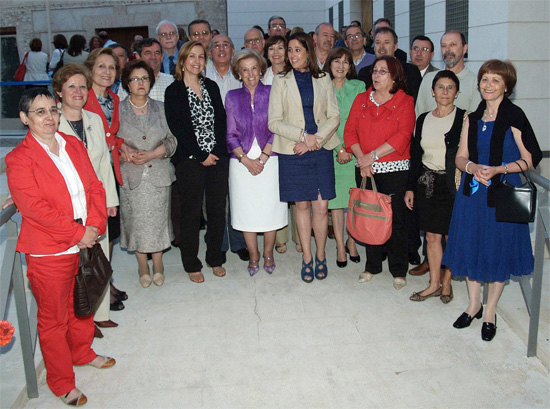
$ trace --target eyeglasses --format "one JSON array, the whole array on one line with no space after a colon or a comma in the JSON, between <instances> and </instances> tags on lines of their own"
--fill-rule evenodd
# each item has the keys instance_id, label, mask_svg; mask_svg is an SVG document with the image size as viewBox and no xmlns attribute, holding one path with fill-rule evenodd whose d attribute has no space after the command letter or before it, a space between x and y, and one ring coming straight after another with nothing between
<instances>
[{"instance_id":1,"label":"eyeglasses","mask_svg":"<svg viewBox=\"0 0 550 409\"><path fill-rule=\"evenodd\" d=\"M53 116L61 115L60 114L60 109L56 108L52 108L48 110L49 109L43 108L39 108L37 109L32 111L28 111L28 113L34 113L39 117L43 117L47 115L49 113Z\"/></svg>"},{"instance_id":2,"label":"eyeglasses","mask_svg":"<svg viewBox=\"0 0 550 409\"><path fill-rule=\"evenodd\" d=\"M169 32L159 33L159 34L162 38L171 37L175 36L177 32L175 31L171 31Z\"/></svg>"},{"instance_id":3,"label":"eyeglasses","mask_svg":"<svg viewBox=\"0 0 550 409\"><path fill-rule=\"evenodd\" d=\"M261 40L260 38L255 38L257 39L253 39L245 40L245 43L247 43L251 45L256 44L260 44Z\"/></svg>"},{"instance_id":4,"label":"eyeglasses","mask_svg":"<svg viewBox=\"0 0 550 409\"><path fill-rule=\"evenodd\" d=\"M150 81L150 77L146 76L142 77L133 77L128 80L131 82L148 82Z\"/></svg>"},{"instance_id":5,"label":"eyeglasses","mask_svg":"<svg viewBox=\"0 0 550 409\"><path fill-rule=\"evenodd\" d=\"M412 49L415 53L420 52L418 51L427 52L431 52L430 48L426 47L423 47L413 46Z\"/></svg>"},{"instance_id":6,"label":"eyeglasses","mask_svg":"<svg viewBox=\"0 0 550 409\"><path fill-rule=\"evenodd\" d=\"M204 30L201 32L197 31L192 33L191 36L194 37L203 37L210 35L210 31L206 30Z\"/></svg>"},{"instance_id":7,"label":"eyeglasses","mask_svg":"<svg viewBox=\"0 0 550 409\"><path fill-rule=\"evenodd\" d=\"M282 29L286 28L286 24L274 24L269 27L272 29Z\"/></svg>"},{"instance_id":8,"label":"eyeglasses","mask_svg":"<svg viewBox=\"0 0 550 409\"><path fill-rule=\"evenodd\" d=\"M389 73L390 72L384 69L378 69L380 70L373 69L372 71L372 75L376 75L377 74L383 76Z\"/></svg>"},{"instance_id":9,"label":"eyeglasses","mask_svg":"<svg viewBox=\"0 0 550 409\"><path fill-rule=\"evenodd\" d=\"M346 36L349 40L355 39L359 39L363 37L363 35L361 34L351 34Z\"/></svg>"},{"instance_id":10,"label":"eyeglasses","mask_svg":"<svg viewBox=\"0 0 550 409\"><path fill-rule=\"evenodd\" d=\"M222 48L224 49L231 48L231 44L227 42L222 42L224 43L215 43L213 44L213 48L218 49L218 50Z\"/></svg>"}]
</instances>

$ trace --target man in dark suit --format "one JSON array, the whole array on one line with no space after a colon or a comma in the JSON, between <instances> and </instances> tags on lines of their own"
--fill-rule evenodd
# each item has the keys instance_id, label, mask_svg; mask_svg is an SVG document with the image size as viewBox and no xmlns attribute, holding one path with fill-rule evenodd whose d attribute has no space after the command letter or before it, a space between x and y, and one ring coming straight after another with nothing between
<instances>
[{"instance_id":1,"label":"man in dark suit","mask_svg":"<svg viewBox=\"0 0 550 409\"><path fill-rule=\"evenodd\" d=\"M384 27L393 28L390 20L386 18L380 18L375 21L371 30L369 34L372 38L373 44L371 47L366 48L367 53L375 54L374 49L374 34L377 29ZM401 49L397 49L393 55L404 64L407 60L407 53Z\"/></svg>"},{"instance_id":2,"label":"man in dark suit","mask_svg":"<svg viewBox=\"0 0 550 409\"><path fill-rule=\"evenodd\" d=\"M422 77L429 72L438 71L439 69L433 66L431 62L434 56L434 45L430 38L426 36L421 35L415 37L411 43L410 55L411 59L411 63L416 66L419 70Z\"/></svg>"},{"instance_id":3,"label":"man in dark suit","mask_svg":"<svg viewBox=\"0 0 550 409\"><path fill-rule=\"evenodd\" d=\"M388 27L381 27L374 32L374 50L376 57L387 56L395 57L395 52L398 46L398 37L394 30ZM407 84L407 94L413 97L415 101L417 96L419 87L422 80L420 73L417 67L411 64L400 61L403 67L405 73ZM361 69L358 75L358 79L364 81L367 89L372 85L372 64Z\"/></svg>"}]
</instances>

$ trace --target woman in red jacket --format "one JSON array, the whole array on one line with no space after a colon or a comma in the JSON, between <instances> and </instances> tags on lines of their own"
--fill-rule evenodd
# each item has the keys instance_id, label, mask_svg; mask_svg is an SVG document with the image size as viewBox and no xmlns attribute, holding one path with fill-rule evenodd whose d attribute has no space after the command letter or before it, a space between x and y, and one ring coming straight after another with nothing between
<instances>
[{"instance_id":1,"label":"woman in red jacket","mask_svg":"<svg viewBox=\"0 0 550 409\"><path fill-rule=\"evenodd\" d=\"M383 252L387 251L390 271L394 278L393 286L398 290L406 285L405 279L408 268L408 256L407 237L404 220L406 213L404 198L405 188L408 175L410 156L410 144L415 122L415 115L413 98L405 94L406 84L405 75L401 64L393 57L383 56L375 59L372 72L373 86L364 93L358 95L353 104L344 131L344 140L347 151L353 153L357 159L356 180L359 186L362 178L373 175L379 192L392 195L392 208L393 214L392 235L386 244L378 246L366 245L367 260L365 270L358 279L361 283L370 281L374 275L382 271Z\"/></svg>"},{"instance_id":2,"label":"woman in red jacket","mask_svg":"<svg viewBox=\"0 0 550 409\"><path fill-rule=\"evenodd\" d=\"M16 251L26 254L27 275L38 306L38 330L41 348L47 373L47 382L52 392L68 405L81 406L88 400L75 386L74 365L91 365L97 368L107 368L116 364L114 359L96 354L91 348L94 332L93 315L83 318L76 318L74 312L73 291L79 260L79 249L92 247L106 230L106 212L105 191L102 184L97 178L84 145L75 137L57 132L60 112L52 95L46 89L35 88L25 91L19 103L20 117L29 130L24 140L6 156L6 171L10 193L23 218ZM79 224L75 220L81 218L84 224Z\"/></svg>"}]
</instances>

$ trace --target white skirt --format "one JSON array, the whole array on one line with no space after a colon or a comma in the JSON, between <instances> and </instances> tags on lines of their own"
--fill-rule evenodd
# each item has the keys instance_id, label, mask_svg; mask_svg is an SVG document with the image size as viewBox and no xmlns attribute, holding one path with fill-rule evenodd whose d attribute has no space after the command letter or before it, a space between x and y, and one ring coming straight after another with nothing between
<instances>
[{"instance_id":1,"label":"white skirt","mask_svg":"<svg viewBox=\"0 0 550 409\"><path fill-rule=\"evenodd\" d=\"M247 232L266 232L280 229L288 224L288 210L286 202L281 202L279 197L278 168L278 156L272 156L266 163L262 172L258 176L253 176L244 165L234 158L230 158L229 175L229 187L232 227L236 230ZM255 138L253 144L247 156L254 159L260 156L261 150Z\"/></svg>"}]
</instances>

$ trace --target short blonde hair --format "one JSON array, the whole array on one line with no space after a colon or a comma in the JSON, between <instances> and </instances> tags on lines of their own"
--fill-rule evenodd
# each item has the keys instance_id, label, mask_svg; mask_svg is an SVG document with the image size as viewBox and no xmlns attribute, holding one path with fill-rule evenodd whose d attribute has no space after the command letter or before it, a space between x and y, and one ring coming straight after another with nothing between
<instances>
[{"instance_id":1,"label":"short blonde hair","mask_svg":"<svg viewBox=\"0 0 550 409\"><path fill-rule=\"evenodd\" d=\"M265 73L267 68L267 63L265 59L261 56L254 50L250 49L244 49L237 52L234 56L232 60L231 65L232 72L234 76L237 80L240 80L239 70L240 62L246 59L251 58L255 58L260 68L261 73L262 77Z\"/></svg>"}]
</instances>

